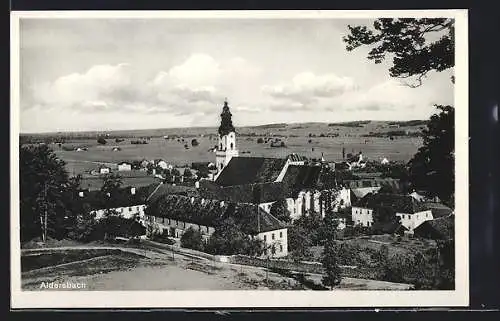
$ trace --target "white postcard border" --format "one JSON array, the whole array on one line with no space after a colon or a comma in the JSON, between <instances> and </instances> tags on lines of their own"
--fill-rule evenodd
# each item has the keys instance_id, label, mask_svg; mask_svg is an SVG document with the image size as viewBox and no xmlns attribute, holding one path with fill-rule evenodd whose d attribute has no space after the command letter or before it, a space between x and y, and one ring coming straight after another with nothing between
<instances>
[{"instance_id":1,"label":"white postcard border","mask_svg":"<svg viewBox=\"0 0 500 321\"><path fill-rule=\"evenodd\" d=\"M11 308L18 308L178 308L241 307L385 307L430 307L467 306L469 302L469 278L468 185L468 17L467 10L414 10L410 11L199 11L51 11L11 12L11 19L11 155ZM20 268L19 201L19 166L18 162L19 150L19 83L19 18L145 18L149 19L170 18L256 19L295 18L311 19L324 18L358 18L403 17L446 17L455 18L456 53L455 66L455 112L456 200L455 247L456 259L456 287L454 291L265 291L80 291L21 291Z\"/></svg>"}]
</instances>

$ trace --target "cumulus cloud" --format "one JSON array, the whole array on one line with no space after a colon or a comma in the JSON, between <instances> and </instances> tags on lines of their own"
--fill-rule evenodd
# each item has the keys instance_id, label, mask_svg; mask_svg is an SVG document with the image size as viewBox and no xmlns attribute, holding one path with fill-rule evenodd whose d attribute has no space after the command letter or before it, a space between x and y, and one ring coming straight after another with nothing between
<instances>
[{"instance_id":1,"label":"cumulus cloud","mask_svg":"<svg viewBox=\"0 0 500 321\"><path fill-rule=\"evenodd\" d=\"M341 95L346 92L354 90L356 87L353 79L348 77L342 77L334 74L316 75L311 72L302 72L293 77L291 82L272 86L267 85L262 87L262 91L272 97L279 99L284 99L305 104L316 101L321 98L332 98Z\"/></svg>"},{"instance_id":2,"label":"cumulus cloud","mask_svg":"<svg viewBox=\"0 0 500 321\"><path fill-rule=\"evenodd\" d=\"M401 109L408 110L423 102L417 90L404 85L398 81L393 79L391 79L363 90L358 91L356 94L350 94L343 96L340 102L347 110L374 111Z\"/></svg>"},{"instance_id":3,"label":"cumulus cloud","mask_svg":"<svg viewBox=\"0 0 500 321\"><path fill-rule=\"evenodd\" d=\"M208 55L197 53L188 57L181 63L166 70L161 70L147 77L141 77L133 65L126 64L110 65L96 65L82 73L75 73L57 78L53 81L35 86L33 94L35 104L47 109L73 110L83 112L130 112L148 114L168 113L173 115L208 114L219 112L220 105L225 97L233 94L237 96L246 89L242 82L234 82L235 79L249 79L257 77L260 71L257 67L251 64L241 57L237 57L220 62ZM241 105L240 110L252 111L252 107Z\"/></svg>"}]
</instances>

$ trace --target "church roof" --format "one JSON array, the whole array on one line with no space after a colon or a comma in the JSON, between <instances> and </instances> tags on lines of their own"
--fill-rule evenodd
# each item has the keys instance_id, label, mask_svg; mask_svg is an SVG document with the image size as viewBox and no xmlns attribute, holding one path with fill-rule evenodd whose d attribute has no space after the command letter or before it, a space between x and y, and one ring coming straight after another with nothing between
<instances>
[{"instance_id":1,"label":"church roof","mask_svg":"<svg viewBox=\"0 0 500 321\"><path fill-rule=\"evenodd\" d=\"M287 159L255 157L233 157L217 178L215 182L221 186L226 186L274 182L278 177L286 162Z\"/></svg>"},{"instance_id":2,"label":"church roof","mask_svg":"<svg viewBox=\"0 0 500 321\"><path fill-rule=\"evenodd\" d=\"M289 189L296 191L306 188L317 188L320 177L321 171L321 166L305 166L289 165L282 181L284 185Z\"/></svg>"},{"instance_id":3,"label":"church roof","mask_svg":"<svg viewBox=\"0 0 500 321\"><path fill-rule=\"evenodd\" d=\"M266 203L275 201L289 197L290 193L281 182L263 183L226 186L227 187L220 186L213 182L205 180L201 182L199 192L202 197L228 201L238 203Z\"/></svg>"}]
</instances>

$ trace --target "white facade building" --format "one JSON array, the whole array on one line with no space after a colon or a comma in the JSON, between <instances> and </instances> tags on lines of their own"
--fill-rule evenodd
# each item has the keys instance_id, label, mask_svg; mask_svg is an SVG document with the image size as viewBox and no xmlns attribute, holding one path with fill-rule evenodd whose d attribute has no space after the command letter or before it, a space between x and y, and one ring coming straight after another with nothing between
<instances>
[{"instance_id":1,"label":"white facade building","mask_svg":"<svg viewBox=\"0 0 500 321\"><path fill-rule=\"evenodd\" d=\"M132 165L128 163L124 162L118 164L118 171L131 171L132 169Z\"/></svg>"},{"instance_id":2,"label":"white facade building","mask_svg":"<svg viewBox=\"0 0 500 321\"><path fill-rule=\"evenodd\" d=\"M422 211L410 214L404 213L396 213L396 216L400 217L400 221L402 225L406 227L410 232L414 232L412 231L419 226L424 222L433 219L432 211L430 210L425 210L427 211Z\"/></svg>"},{"instance_id":3,"label":"white facade building","mask_svg":"<svg viewBox=\"0 0 500 321\"><path fill-rule=\"evenodd\" d=\"M129 219L135 216L136 215L138 215L141 222L144 218L144 213L146 206L145 204L140 204L138 205L134 205L115 208L111 208L110 210L118 213L124 218ZM91 212L91 213L95 213L96 215L95 219L101 219L104 215L106 209L99 209Z\"/></svg>"},{"instance_id":4,"label":"white facade building","mask_svg":"<svg viewBox=\"0 0 500 321\"><path fill-rule=\"evenodd\" d=\"M373 225L373 209L371 209L360 207L353 206L352 209L352 220L354 225L360 225L364 227L369 227Z\"/></svg>"}]
</instances>

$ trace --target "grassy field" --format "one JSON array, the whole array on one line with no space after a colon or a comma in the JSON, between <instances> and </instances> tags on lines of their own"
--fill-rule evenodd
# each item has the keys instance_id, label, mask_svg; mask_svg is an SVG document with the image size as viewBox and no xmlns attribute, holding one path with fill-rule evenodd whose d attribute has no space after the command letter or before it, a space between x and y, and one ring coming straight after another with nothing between
<instances>
[{"instance_id":1,"label":"grassy field","mask_svg":"<svg viewBox=\"0 0 500 321\"><path fill-rule=\"evenodd\" d=\"M356 245L363 249L380 250L381 246L385 244L388 248L389 254L391 256L398 254L414 254L417 252L423 252L428 249L436 247L435 241L431 240L415 238L406 238L404 237L398 238L391 235L373 235L371 236L365 236L342 240L337 240L338 243L345 243L351 245ZM311 250L316 261L322 260L321 259L323 248L322 246L313 246Z\"/></svg>"},{"instance_id":2,"label":"grassy field","mask_svg":"<svg viewBox=\"0 0 500 321\"><path fill-rule=\"evenodd\" d=\"M260 157L284 157L292 153L298 153L310 158L320 158L322 154L327 161L339 161L342 157L342 147L348 153L355 153L362 151L366 158L374 160L380 160L384 157L394 161L408 161L421 145L423 141L418 137L401 137L391 140L387 137L365 137L361 136L373 132L380 133L395 129L389 127L389 122L371 122L359 127L331 126L325 123L289 124L237 128L238 135L237 144L241 156ZM96 139L91 134L81 137L75 136L60 147L55 144L50 144L59 157L66 161L69 172L77 174L97 168L101 164L115 164L124 160L156 159L160 158L178 166L188 165L194 162L215 162L215 156L212 150L217 143L215 135L216 128L185 128L129 132L111 132L113 137L140 137L151 137L147 144L136 145L130 143L133 138L125 138L124 142L116 143L114 139L108 139L108 145L98 145ZM270 137L279 138L287 144L285 148L270 147L270 143L264 144L257 143L258 137ZM88 151L72 151L64 150L65 147L87 147ZM184 137L184 141L162 138L166 135L170 136L177 135ZM398 128L412 132L420 130L421 126ZM199 144L196 148L191 146L191 141L195 137ZM115 146L121 147L121 151L112 151Z\"/></svg>"}]
</instances>

